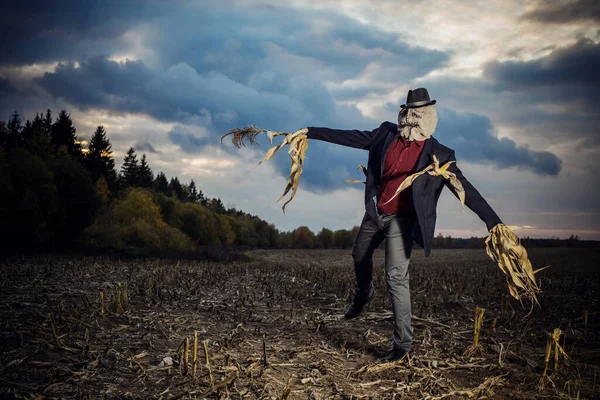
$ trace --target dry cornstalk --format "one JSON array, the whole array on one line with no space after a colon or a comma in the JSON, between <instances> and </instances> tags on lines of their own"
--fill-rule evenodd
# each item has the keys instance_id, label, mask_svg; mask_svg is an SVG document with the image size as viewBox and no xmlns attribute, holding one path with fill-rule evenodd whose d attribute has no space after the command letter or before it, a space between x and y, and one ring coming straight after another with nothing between
<instances>
[{"instance_id":1,"label":"dry cornstalk","mask_svg":"<svg viewBox=\"0 0 600 400\"><path fill-rule=\"evenodd\" d=\"M510 295L521 302L521 297L528 299L533 303L537 303L537 295L541 290L535 279L535 274L546 268L541 268L534 271L531 263L528 257L526 249L519 243L519 239L509 227L503 224L498 224L490 230L490 235L485 239L486 251L489 257L496 262L506 277Z\"/></svg>"},{"instance_id":2,"label":"dry cornstalk","mask_svg":"<svg viewBox=\"0 0 600 400\"><path fill-rule=\"evenodd\" d=\"M214 389L214 380L210 364L208 349L208 339L203 341L204 350L205 352L206 366L209 373L210 384L212 389Z\"/></svg>"},{"instance_id":3,"label":"dry cornstalk","mask_svg":"<svg viewBox=\"0 0 600 400\"><path fill-rule=\"evenodd\" d=\"M272 144L273 138L277 136L284 135L284 139L279 145L271 147L267 152L263 160L259 162L259 166L263 162L270 160L282 147L289 144L290 147L288 153L292 162L290 173L286 187L283 194L278 198L277 203L291 191L290 197L281 208L285 214L285 207L291 202L295 195L297 190L301 174L302 175L305 156L308 146L307 129L305 128L293 133L277 132L266 130L253 125L240 129L233 129L221 137L221 141L228 135L232 135L232 142L234 146L239 148L245 145L244 140L247 139L251 145L256 145L256 136L261 133L266 134Z\"/></svg>"},{"instance_id":4,"label":"dry cornstalk","mask_svg":"<svg viewBox=\"0 0 600 400\"><path fill-rule=\"evenodd\" d=\"M189 338L187 337L185 338L183 354L182 367L182 373L185 377L188 373L189 351Z\"/></svg>"},{"instance_id":5,"label":"dry cornstalk","mask_svg":"<svg viewBox=\"0 0 600 400\"><path fill-rule=\"evenodd\" d=\"M102 290L100 290L99 295L100 308L100 312L103 316L105 312L104 299L104 291Z\"/></svg>"},{"instance_id":6,"label":"dry cornstalk","mask_svg":"<svg viewBox=\"0 0 600 400\"><path fill-rule=\"evenodd\" d=\"M290 377L288 377L284 390L281 398L282 400L286 400L288 399L291 392L290 383L291 379L291 375Z\"/></svg>"},{"instance_id":7,"label":"dry cornstalk","mask_svg":"<svg viewBox=\"0 0 600 400\"><path fill-rule=\"evenodd\" d=\"M464 356L470 357L477 353L481 356L483 353L483 347L480 345L479 340L485 309L478 307L475 308L474 333L474 339L473 344L468 347L464 353Z\"/></svg>"},{"instance_id":8,"label":"dry cornstalk","mask_svg":"<svg viewBox=\"0 0 600 400\"><path fill-rule=\"evenodd\" d=\"M198 339L198 331L194 329L194 333L193 352L193 375L194 379L196 377L197 369L197 359Z\"/></svg>"},{"instance_id":9,"label":"dry cornstalk","mask_svg":"<svg viewBox=\"0 0 600 400\"><path fill-rule=\"evenodd\" d=\"M557 374L559 365L559 354L563 355L566 360L568 357L566 353L560 345L559 342L563 331L559 328L555 328L552 334L548 334L546 345L544 363L545 361L545 366L538 387L539 390L544 390L546 383L550 383L554 385L552 380L547 373L553 349L554 349L554 367L553 374Z\"/></svg>"}]
</instances>

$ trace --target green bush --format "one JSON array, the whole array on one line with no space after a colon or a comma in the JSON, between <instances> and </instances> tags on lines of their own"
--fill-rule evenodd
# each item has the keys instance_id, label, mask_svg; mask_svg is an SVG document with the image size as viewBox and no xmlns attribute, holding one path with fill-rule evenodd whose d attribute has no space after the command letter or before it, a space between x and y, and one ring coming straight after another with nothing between
<instances>
[{"instance_id":1,"label":"green bush","mask_svg":"<svg viewBox=\"0 0 600 400\"><path fill-rule=\"evenodd\" d=\"M193 244L189 237L177 229L166 224L162 217L160 208L153 200L152 196L147 190L139 188L133 188L127 194L124 199L120 200L110 212L96 221L87 230L90 244L99 247L104 247L120 249L133 248L142 248L157 252L167 252L188 251L193 249Z\"/></svg>"}]
</instances>

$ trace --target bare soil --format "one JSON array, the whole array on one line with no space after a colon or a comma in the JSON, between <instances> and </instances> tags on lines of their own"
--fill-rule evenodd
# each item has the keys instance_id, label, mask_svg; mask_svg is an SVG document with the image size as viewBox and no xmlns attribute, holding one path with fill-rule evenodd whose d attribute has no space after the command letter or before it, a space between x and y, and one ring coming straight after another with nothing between
<instances>
[{"instance_id":1,"label":"bare soil","mask_svg":"<svg viewBox=\"0 0 600 400\"><path fill-rule=\"evenodd\" d=\"M377 359L389 349L392 330L391 311L383 274L383 252L376 252L375 300L361 317L347 322L342 316L354 284L351 254L346 250L259 250L245 253L252 261L228 263L154 260L124 261L98 258L40 257L0 261L0 398L149 399L393 399L491 398L504 399L600 398L600 272L597 249L532 249L529 255L536 267L552 266L539 274L544 292L534 310L509 298L504 278L482 250L437 250L428 259L415 249L411 263L411 288L413 301L414 349L409 358L400 362L384 364ZM556 328L563 330L559 343L565 354L560 354L556 372L553 353L543 380L547 336ZM480 350L469 357L463 355L473 342L474 307L485 308ZM198 339L196 364L193 360L195 331ZM104 293L104 313L100 304L100 291ZM185 356L186 338L189 343L188 363Z\"/></svg>"}]
</instances>

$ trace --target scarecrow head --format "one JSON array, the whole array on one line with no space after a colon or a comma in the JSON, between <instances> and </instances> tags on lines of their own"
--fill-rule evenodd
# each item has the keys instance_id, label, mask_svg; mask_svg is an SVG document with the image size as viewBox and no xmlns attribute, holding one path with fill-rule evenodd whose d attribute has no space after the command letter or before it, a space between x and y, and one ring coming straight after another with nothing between
<instances>
[{"instance_id":1,"label":"scarecrow head","mask_svg":"<svg viewBox=\"0 0 600 400\"><path fill-rule=\"evenodd\" d=\"M430 137L434 132L437 125L438 118L437 113L433 105L437 102L430 99L427 89L423 88L419 88L414 90L409 90L406 103L400 106L398 117L398 131L401 136L408 140L424 140Z\"/></svg>"}]
</instances>

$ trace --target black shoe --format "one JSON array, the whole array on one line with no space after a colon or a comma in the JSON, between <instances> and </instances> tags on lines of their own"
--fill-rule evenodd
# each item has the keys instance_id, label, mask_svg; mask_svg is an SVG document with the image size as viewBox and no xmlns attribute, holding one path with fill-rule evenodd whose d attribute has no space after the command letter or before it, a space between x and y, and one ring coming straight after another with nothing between
<instances>
[{"instance_id":1,"label":"black shoe","mask_svg":"<svg viewBox=\"0 0 600 400\"><path fill-rule=\"evenodd\" d=\"M397 347L394 346L390 352L384 357L380 360L385 363L398 361L399 360L407 356L408 352L405 350L401 348Z\"/></svg>"},{"instance_id":2,"label":"black shoe","mask_svg":"<svg viewBox=\"0 0 600 400\"><path fill-rule=\"evenodd\" d=\"M355 296L352 302L348 307L344 315L346 319L352 319L358 317L362 312L365 307L370 303L374 296L374 292L370 297L366 299L361 297Z\"/></svg>"}]
</instances>

